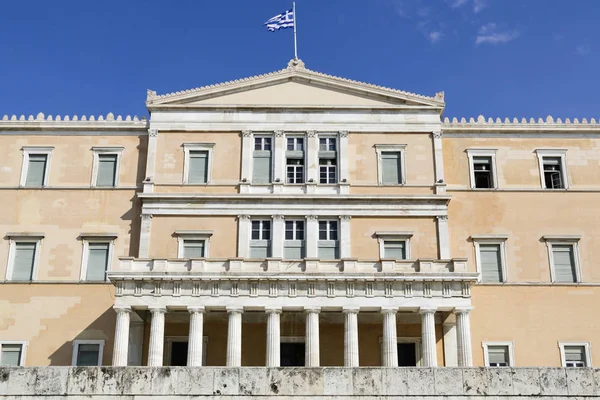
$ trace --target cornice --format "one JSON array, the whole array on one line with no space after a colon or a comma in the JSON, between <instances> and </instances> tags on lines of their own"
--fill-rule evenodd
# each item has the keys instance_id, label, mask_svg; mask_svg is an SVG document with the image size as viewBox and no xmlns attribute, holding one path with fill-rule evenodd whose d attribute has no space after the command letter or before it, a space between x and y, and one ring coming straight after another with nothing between
<instances>
[{"instance_id":1,"label":"cornice","mask_svg":"<svg viewBox=\"0 0 600 400\"><path fill-rule=\"evenodd\" d=\"M46 116L42 113L39 113L35 116L31 115L27 116L23 115L18 116L14 115L11 116L5 115L0 119L0 131L5 130L29 130L33 131L40 130L58 130L62 129L71 130L127 130L136 129L143 130L148 128L148 122L145 117L132 116L128 115L124 117L120 115L115 117L113 113L109 113L105 116L79 116L75 115L71 116L66 115L62 116L58 115L54 117L50 115Z\"/></svg>"},{"instance_id":2,"label":"cornice","mask_svg":"<svg viewBox=\"0 0 600 400\"><path fill-rule=\"evenodd\" d=\"M490 118L487 119L481 115L477 119L471 118L467 119L463 117L460 120L456 118L444 118L442 128L444 133L467 133L490 132L537 132L541 133L556 132L592 132L596 133L600 132L600 122L594 118L588 119L584 118L580 120L577 118L571 119L567 117L564 121L560 118L554 119L551 115L544 119L540 118L536 120L533 117L528 120L525 118L520 119L516 118L511 119L507 118L503 120L499 118L494 119Z\"/></svg>"},{"instance_id":3,"label":"cornice","mask_svg":"<svg viewBox=\"0 0 600 400\"><path fill-rule=\"evenodd\" d=\"M452 197L448 195L429 195L423 194L403 195L315 195L305 194L301 196L294 194L287 195L285 194L199 194L177 193L139 193L138 197L142 199L153 200L181 200L185 201L190 200L222 200L237 201L242 200L251 201L262 200L260 201L278 202L288 200L297 202L321 200L338 202L345 201L403 201L421 201L448 202Z\"/></svg>"}]
</instances>

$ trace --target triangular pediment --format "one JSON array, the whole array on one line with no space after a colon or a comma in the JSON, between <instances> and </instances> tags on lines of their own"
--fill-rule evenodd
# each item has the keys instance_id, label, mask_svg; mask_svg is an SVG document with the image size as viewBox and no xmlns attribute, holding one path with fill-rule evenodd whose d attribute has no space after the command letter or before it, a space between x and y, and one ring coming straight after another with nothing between
<instances>
[{"instance_id":1,"label":"triangular pediment","mask_svg":"<svg viewBox=\"0 0 600 400\"><path fill-rule=\"evenodd\" d=\"M443 93L439 93L434 97L429 97L327 75L306 69L300 60L292 60L286 69L263 75L159 96L154 92L148 91L147 107L151 108L202 108L214 106L281 107L410 107L444 109Z\"/></svg>"}]
</instances>

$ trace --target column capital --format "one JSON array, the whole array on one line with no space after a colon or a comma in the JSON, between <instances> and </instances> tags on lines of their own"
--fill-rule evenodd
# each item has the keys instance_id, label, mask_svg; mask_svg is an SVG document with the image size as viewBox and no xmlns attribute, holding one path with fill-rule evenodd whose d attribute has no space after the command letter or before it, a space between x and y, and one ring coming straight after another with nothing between
<instances>
[{"instance_id":1,"label":"column capital","mask_svg":"<svg viewBox=\"0 0 600 400\"><path fill-rule=\"evenodd\" d=\"M114 309L116 313L128 313L132 312L132 310L131 306L126 305L118 306L116 305L112 307Z\"/></svg>"},{"instance_id":2,"label":"column capital","mask_svg":"<svg viewBox=\"0 0 600 400\"><path fill-rule=\"evenodd\" d=\"M304 217L308 220L318 220L318 216L314 215L307 215Z\"/></svg>"},{"instance_id":3,"label":"column capital","mask_svg":"<svg viewBox=\"0 0 600 400\"><path fill-rule=\"evenodd\" d=\"M159 131L156 129L149 129L148 131L148 135L151 137L155 137L158 136Z\"/></svg>"},{"instance_id":4,"label":"column capital","mask_svg":"<svg viewBox=\"0 0 600 400\"><path fill-rule=\"evenodd\" d=\"M251 218L251 216L249 215L239 215L237 216L238 220L250 220Z\"/></svg>"},{"instance_id":5,"label":"column capital","mask_svg":"<svg viewBox=\"0 0 600 400\"><path fill-rule=\"evenodd\" d=\"M307 135L309 138L313 138L317 136L315 130L309 130L308 132L307 130Z\"/></svg>"},{"instance_id":6,"label":"column capital","mask_svg":"<svg viewBox=\"0 0 600 400\"><path fill-rule=\"evenodd\" d=\"M282 130L275 130L274 132L276 137L284 137L284 131Z\"/></svg>"},{"instance_id":7,"label":"column capital","mask_svg":"<svg viewBox=\"0 0 600 400\"><path fill-rule=\"evenodd\" d=\"M433 131L432 134L434 139L441 139L443 134L442 133L441 131Z\"/></svg>"},{"instance_id":8,"label":"column capital","mask_svg":"<svg viewBox=\"0 0 600 400\"><path fill-rule=\"evenodd\" d=\"M341 215L340 218L342 221L350 221L352 217L353 216L347 215Z\"/></svg>"},{"instance_id":9,"label":"column capital","mask_svg":"<svg viewBox=\"0 0 600 400\"><path fill-rule=\"evenodd\" d=\"M190 314L195 313L205 313L205 311L206 311L204 306L188 306L187 309Z\"/></svg>"},{"instance_id":10,"label":"column capital","mask_svg":"<svg viewBox=\"0 0 600 400\"><path fill-rule=\"evenodd\" d=\"M282 312L282 307L265 307L265 313L270 314L281 314Z\"/></svg>"},{"instance_id":11,"label":"column capital","mask_svg":"<svg viewBox=\"0 0 600 400\"><path fill-rule=\"evenodd\" d=\"M437 308L433 307L420 307L419 312L419 314L434 314L437 310Z\"/></svg>"},{"instance_id":12,"label":"column capital","mask_svg":"<svg viewBox=\"0 0 600 400\"><path fill-rule=\"evenodd\" d=\"M148 310L153 314L157 313L161 313L163 314L167 312L167 308L164 306L156 306L152 307L148 307Z\"/></svg>"},{"instance_id":13,"label":"column capital","mask_svg":"<svg viewBox=\"0 0 600 400\"><path fill-rule=\"evenodd\" d=\"M339 131L340 138L341 137L343 138L348 137L348 131L344 130L343 130Z\"/></svg>"},{"instance_id":14,"label":"column capital","mask_svg":"<svg viewBox=\"0 0 600 400\"><path fill-rule=\"evenodd\" d=\"M359 307L343 307L343 308L342 312L345 314L358 314L360 309Z\"/></svg>"},{"instance_id":15,"label":"column capital","mask_svg":"<svg viewBox=\"0 0 600 400\"><path fill-rule=\"evenodd\" d=\"M252 135L252 131L250 130L242 130L242 136L245 137L251 137Z\"/></svg>"},{"instance_id":16,"label":"column capital","mask_svg":"<svg viewBox=\"0 0 600 400\"><path fill-rule=\"evenodd\" d=\"M277 215L272 215L272 219L275 220L284 220L284 216L283 215L275 214Z\"/></svg>"},{"instance_id":17,"label":"column capital","mask_svg":"<svg viewBox=\"0 0 600 400\"><path fill-rule=\"evenodd\" d=\"M452 311L456 314L469 314L471 310L472 312L473 307L455 307L454 311Z\"/></svg>"},{"instance_id":18,"label":"column capital","mask_svg":"<svg viewBox=\"0 0 600 400\"><path fill-rule=\"evenodd\" d=\"M305 314L306 313L317 313L317 314L321 312L321 307L316 306L312 307L311 306L307 307L304 307Z\"/></svg>"},{"instance_id":19,"label":"column capital","mask_svg":"<svg viewBox=\"0 0 600 400\"><path fill-rule=\"evenodd\" d=\"M398 310L398 308L394 307L382 307L380 311L383 314L397 314Z\"/></svg>"},{"instance_id":20,"label":"column capital","mask_svg":"<svg viewBox=\"0 0 600 400\"><path fill-rule=\"evenodd\" d=\"M446 215L440 215L442 216L438 216L435 218L439 221L448 221L448 216Z\"/></svg>"},{"instance_id":21,"label":"column capital","mask_svg":"<svg viewBox=\"0 0 600 400\"><path fill-rule=\"evenodd\" d=\"M226 309L227 313L240 313L240 314L244 312L244 310L243 306L227 306Z\"/></svg>"}]
</instances>

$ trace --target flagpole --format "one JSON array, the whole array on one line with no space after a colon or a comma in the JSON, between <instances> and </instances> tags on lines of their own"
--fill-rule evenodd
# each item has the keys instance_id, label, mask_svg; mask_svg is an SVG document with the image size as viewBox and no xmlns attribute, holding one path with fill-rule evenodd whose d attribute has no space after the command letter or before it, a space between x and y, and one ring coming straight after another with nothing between
<instances>
[{"instance_id":1,"label":"flagpole","mask_svg":"<svg viewBox=\"0 0 600 400\"><path fill-rule=\"evenodd\" d=\"M297 48L297 40L296 31L297 19L295 6L295 2L293 2L293 8L294 28L294 52L296 61L298 59Z\"/></svg>"}]
</instances>

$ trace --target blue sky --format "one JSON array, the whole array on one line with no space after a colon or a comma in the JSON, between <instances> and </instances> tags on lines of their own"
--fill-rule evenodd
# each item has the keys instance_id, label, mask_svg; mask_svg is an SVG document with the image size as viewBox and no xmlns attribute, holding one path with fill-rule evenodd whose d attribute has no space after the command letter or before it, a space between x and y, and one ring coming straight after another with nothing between
<instances>
[{"instance_id":1,"label":"blue sky","mask_svg":"<svg viewBox=\"0 0 600 400\"><path fill-rule=\"evenodd\" d=\"M297 0L298 36L299 55L309 69L427 95L443 90L446 94L446 116L527 117L600 117L600 28L600 0ZM267 19L291 6L291 1L273 0L54 0L4 0L0 13L0 115L45 113L54 115L147 114L144 104L147 88L162 93L192 88L281 69L293 55L292 29L271 33L262 26Z\"/></svg>"}]
</instances>

